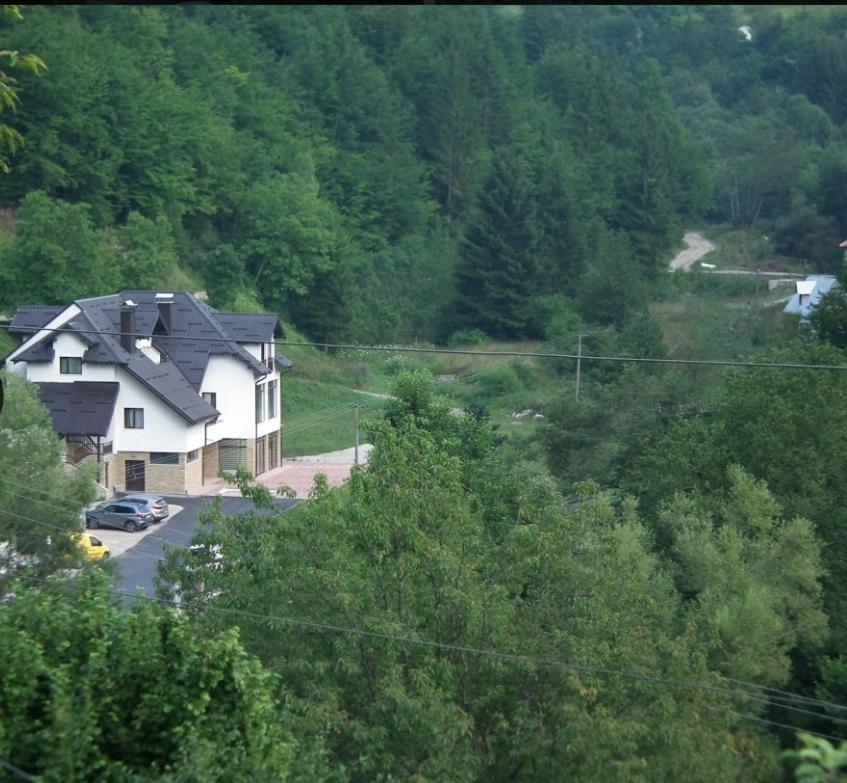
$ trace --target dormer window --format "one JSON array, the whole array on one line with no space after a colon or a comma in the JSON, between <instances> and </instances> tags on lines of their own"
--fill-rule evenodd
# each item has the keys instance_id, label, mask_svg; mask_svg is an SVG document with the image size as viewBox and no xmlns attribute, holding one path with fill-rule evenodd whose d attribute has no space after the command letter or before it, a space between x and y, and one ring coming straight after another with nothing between
<instances>
[{"instance_id":1,"label":"dormer window","mask_svg":"<svg viewBox=\"0 0 847 783\"><path fill-rule=\"evenodd\" d=\"M60 374L82 375L82 357L60 357Z\"/></svg>"}]
</instances>

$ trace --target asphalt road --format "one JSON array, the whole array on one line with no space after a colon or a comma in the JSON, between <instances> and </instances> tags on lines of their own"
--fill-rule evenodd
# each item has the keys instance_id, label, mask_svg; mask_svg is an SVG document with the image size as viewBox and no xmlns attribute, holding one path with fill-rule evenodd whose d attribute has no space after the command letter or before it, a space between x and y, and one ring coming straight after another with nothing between
<instances>
[{"instance_id":1,"label":"asphalt road","mask_svg":"<svg viewBox=\"0 0 847 783\"><path fill-rule=\"evenodd\" d=\"M154 532L140 539L136 544L114 559L119 569L116 579L116 589L134 594L140 587L147 596L154 596L153 578L160 559L164 553L164 543L174 546L188 546L197 527L202 510L211 504L212 497L166 497L169 502L180 505L185 509L175 516L155 525ZM239 497L222 497L222 510L225 515L236 515L254 511L252 501ZM287 510L301 501L280 499L276 502L281 509ZM259 513L273 514L273 509Z\"/></svg>"}]
</instances>

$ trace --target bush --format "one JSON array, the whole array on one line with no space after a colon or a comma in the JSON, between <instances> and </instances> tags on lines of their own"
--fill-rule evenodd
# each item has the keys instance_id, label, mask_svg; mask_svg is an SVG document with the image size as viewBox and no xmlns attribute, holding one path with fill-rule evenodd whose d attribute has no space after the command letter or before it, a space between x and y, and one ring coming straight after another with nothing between
<instances>
[{"instance_id":1,"label":"bush","mask_svg":"<svg viewBox=\"0 0 847 783\"><path fill-rule=\"evenodd\" d=\"M476 328L469 330L459 330L453 333L448 342L448 347L453 348L464 346L469 346L480 345L489 342L490 338L481 330Z\"/></svg>"},{"instance_id":2,"label":"bush","mask_svg":"<svg viewBox=\"0 0 847 783\"><path fill-rule=\"evenodd\" d=\"M480 376L477 383L483 396L487 398L499 397L517 392L524 389L524 385L518 373L512 364L493 367Z\"/></svg>"}]
</instances>

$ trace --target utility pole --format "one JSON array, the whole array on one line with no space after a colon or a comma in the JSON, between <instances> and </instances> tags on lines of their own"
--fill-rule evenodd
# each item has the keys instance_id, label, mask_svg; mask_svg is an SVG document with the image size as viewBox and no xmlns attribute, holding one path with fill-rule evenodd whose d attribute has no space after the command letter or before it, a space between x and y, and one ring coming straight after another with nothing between
<instances>
[{"instance_id":1,"label":"utility pole","mask_svg":"<svg viewBox=\"0 0 847 783\"><path fill-rule=\"evenodd\" d=\"M359 465L359 406L357 403L354 407L354 427L355 437L354 460L355 465Z\"/></svg>"},{"instance_id":2,"label":"utility pole","mask_svg":"<svg viewBox=\"0 0 847 783\"><path fill-rule=\"evenodd\" d=\"M578 333L578 347L577 358L576 373L575 396L576 400L579 400L580 389L581 369L582 343L583 333Z\"/></svg>"}]
</instances>

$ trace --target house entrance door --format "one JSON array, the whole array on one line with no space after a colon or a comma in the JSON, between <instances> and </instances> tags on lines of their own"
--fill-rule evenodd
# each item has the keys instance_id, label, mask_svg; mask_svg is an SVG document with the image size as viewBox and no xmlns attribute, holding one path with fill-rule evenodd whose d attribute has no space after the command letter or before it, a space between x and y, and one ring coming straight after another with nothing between
<instances>
[{"instance_id":1,"label":"house entrance door","mask_svg":"<svg viewBox=\"0 0 847 783\"><path fill-rule=\"evenodd\" d=\"M145 464L143 460L127 460L125 464L125 485L127 491L145 491Z\"/></svg>"}]
</instances>

